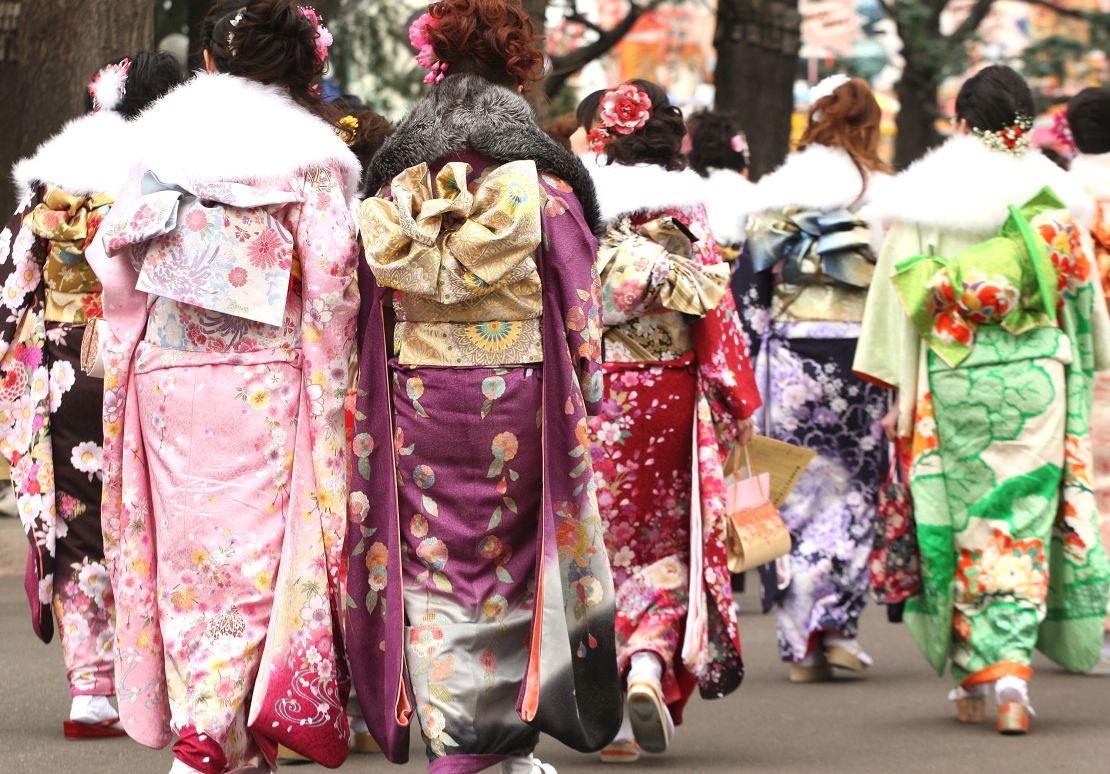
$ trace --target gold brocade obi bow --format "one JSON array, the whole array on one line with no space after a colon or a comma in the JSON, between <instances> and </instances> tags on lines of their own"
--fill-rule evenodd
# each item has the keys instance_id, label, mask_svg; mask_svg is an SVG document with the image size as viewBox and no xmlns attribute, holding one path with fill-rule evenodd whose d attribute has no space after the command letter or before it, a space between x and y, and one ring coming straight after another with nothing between
<instances>
[{"instance_id":1,"label":"gold brocade obi bow","mask_svg":"<svg viewBox=\"0 0 1110 774\"><path fill-rule=\"evenodd\" d=\"M109 252L126 251L139 274L136 289L179 302L273 326L282 326L295 261L294 238L283 223L282 211L301 200L295 192L232 182L197 183L188 188L163 182L149 171L142 178L142 195L113 221L104 237Z\"/></svg>"},{"instance_id":2,"label":"gold brocade obi bow","mask_svg":"<svg viewBox=\"0 0 1110 774\"><path fill-rule=\"evenodd\" d=\"M100 225L113 203L112 195L74 196L59 188L49 187L41 203L30 214L30 226L32 233L50 243L44 270L45 283L50 290L66 293L98 293L102 287L84 256L85 248L95 236Z\"/></svg>"},{"instance_id":3,"label":"gold brocade obi bow","mask_svg":"<svg viewBox=\"0 0 1110 774\"><path fill-rule=\"evenodd\" d=\"M368 264L377 281L383 286L422 296L442 304L452 304L484 296L528 277L536 272L534 255L541 242L541 218L542 202L535 162L523 160L500 165L485 175L471 179L472 167L460 161L446 164L433 181L426 163L409 168L392 180L389 198L375 197L361 203L357 215Z\"/></svg>"},{"instance_id":4,"label":"gold brocade obi bow","mask_svg":"<svg viewBox=\"0 0 1110 774\"><path fill-rule=\"evenodd\" d=\"M718 306L728 287L731 270L727 263L703 265L692 258L693 248L689 233L671 218L657 218L634 229L627 217L607 232L598 254L598 265L602 280L602 323L607 326L618 325L633 319L655 313L674 311L702 319Z\"/></svg>"}]
</instances>

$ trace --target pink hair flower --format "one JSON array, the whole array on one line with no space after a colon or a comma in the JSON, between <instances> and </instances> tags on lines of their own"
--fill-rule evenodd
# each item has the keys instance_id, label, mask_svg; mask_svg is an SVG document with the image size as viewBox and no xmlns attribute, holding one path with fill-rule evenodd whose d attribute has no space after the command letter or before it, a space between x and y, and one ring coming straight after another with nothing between
<instances>
[{"instance_id":1,"label":"pink hair flower","mask_svg":"<svg viewBox=\"0 0 1110 774\"><path fill-rule=\"evenodd\" d=\"M442 82L448 67L447 63L440 60L429 38L428 31L435 24L435 20L430 13L426 12L415 20L409 27L409 39L412 46L417 50L416 61L423 68L429 70L423 82L429 84Z\"/></svg>"},{"instance_id":2,"label":"pink hair flower","mask_svg":"<svg viewBox=\"0 0 1110 774\"><path fill-rule=\"evenodd\" d=\"M599 117L602 125L620 135L630 135L644 127L651 116L652 104L650 97L643 91L631 83L626 83L607 92L601 99Z\"/></svg>"},{"instance_id":3,"label":"pink hair flower","mask_svg":"<svg viewBox=\"0 0 1110 774\"><path fill-rule=\"evenodd\" d=\"M304 17L310 21L316 30L315 49L318 62L322 63L326 61L330 48L334 42L333 36L329 29L323 25L321 17L313 7L307 6L298 6L298 10Z\"/></svg>"}]
</instances>

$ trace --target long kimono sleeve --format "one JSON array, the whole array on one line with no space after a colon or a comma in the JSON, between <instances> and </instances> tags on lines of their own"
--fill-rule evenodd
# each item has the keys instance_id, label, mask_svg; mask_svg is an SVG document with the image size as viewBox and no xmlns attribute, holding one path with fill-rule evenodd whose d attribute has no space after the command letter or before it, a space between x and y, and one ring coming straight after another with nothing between
<instances>
[{"instance_id":1,"label":"long kimono sleeve","mask_svg":"<svg viewBox=\"0 0 1110 774\"><path fill-rule=\"evenodd\" d=\"M931 232L931 240L925 240L919 226L912 224L896 224L889 233L879 256L867 299L852 371L862 378L873 383L898 390L898 409L897 434L907 444L915 426L919 398L919 384L924 387L923 377L922 342L902 304L892 280L895 266L902 260L932 251L941 235Z\"/></svg>"},{"instance_id":2,"label":"long kimono sleeve","mask_svg":"<svg viewBox=\"0 0 1110 774\"><path fill-rule=\"evenodd\" d=\"M545 176L541 180L546 198L543 220L543 258L558 270L544 276L554 277L558 284L556 291L564 310L567 338L573 365L582 391L587 416L599 414L603 395L603 380L601 368L600 287L596 264L597 241L586 222L581 205L565 183Z\"/></svg>"},{"instance_id":3,"label":"long kimono sleeve","mask_svg":"<svg viewBox=\"0 0 1110 774\"><path fill-rule=\"evenodd\" d=\"M719 302L706 316L691 323L691 336L705 395L709 402L717 432L723 441L730 443L734 440L737 421L749 419L762 404L748 347L732 292L726 288ZM698 260L707 265L723 263L722 256L705 219L704 209L699 207L693 218L681 218L697 232L703 232L703 250Z\"/></svg>"},{"instance_id":4,"label":"long kimono sleeve","mask_svg":"<svg viewBox=\"0 0 1110 774\"><path fill-rule=\"evenodd\" d=\"M353 220L338 181L343 179L341 171L334 166L324 174L310 175L303 191L303 200L296 235L302 271L304 376L310 404L312 457L317 485L317 502L322 512L330 572L337 572L346 524L347 480L345 458L345 423L344 410L359 301L356 277L358 249Z\"/></svg>"},{"instance_id":5,"label":"long kimono sleeve","mask_svg":"<svg viewBox=\"0 0 1110 774\"><path fill-rule=\"evenodd\" d=\"M36 255L37 239L26 221L39 197L28 190L21 203L0 234L0 329L0 369L6 375L15 361L7 356L15 341L17 330L27 308L32 305L42 277L41 257Z\"/></svg>"}]
</instances>

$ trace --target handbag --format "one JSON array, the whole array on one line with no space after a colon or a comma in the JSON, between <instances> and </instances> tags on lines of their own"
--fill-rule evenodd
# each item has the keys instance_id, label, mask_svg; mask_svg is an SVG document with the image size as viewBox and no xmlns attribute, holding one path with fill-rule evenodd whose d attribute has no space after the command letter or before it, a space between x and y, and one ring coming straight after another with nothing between
<instances>
[{"instance_id":1,"label":"handbag","mask_svg":"<svg viewBox=\"0 0 1110 774\"><path fill-rule=\"evenodd\" d=\"M777 508L770 497L770 473L754 474L749 451L747 445L743 449L745 465L741 468L735 449L730 459L733 471L726 476L726 510L728 518L726 551L729 570L733 573L739 573L772 562L789 553L791 546L790 534Z\"/></svg>"},{"instance_id":2,"label":"handbag","mask_svg":"<svg viewBox=\"0 0 1110 774\"><path fill-rule=\"evenodd\" d=\"M82 338L80 357L80 367L85 374L93 378L104 379L104 368L103 349L106 344L108 336L108 322L101 318L88 320Z\"/></svg>"},{"instance_id":3,"label":"handbag","mask_svg":"<svg viewBox=\"0 0 1110 774\"><path fill-rule=\"evenodd\" d=\"M909 489L905 482L897 450L893 445L890 453L891 463L886 481L879 489L874 541L870 561L871 581L873 596L879 604L898 605L919 592L921 583L921 570L916 528Z\"/></svg>"}]
</instances>

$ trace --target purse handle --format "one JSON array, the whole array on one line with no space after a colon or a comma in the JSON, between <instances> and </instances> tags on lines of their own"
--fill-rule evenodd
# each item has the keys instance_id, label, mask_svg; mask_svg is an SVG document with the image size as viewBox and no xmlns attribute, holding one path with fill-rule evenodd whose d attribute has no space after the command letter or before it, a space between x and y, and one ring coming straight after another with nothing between
<instances>
[{"instance_id":1,"label":"purse handle","mask_svg":"<svg viewBox=\"0 0 1110 774\"><path fill-rule=\"evenodd\" d=\"M752 465L749 449L749 444L744 444L743 449L745 465L749 478L756 480L761 496L770 499L769 493L764 491L761 476L757 476Z\"/></svg>"}]
</instances>

